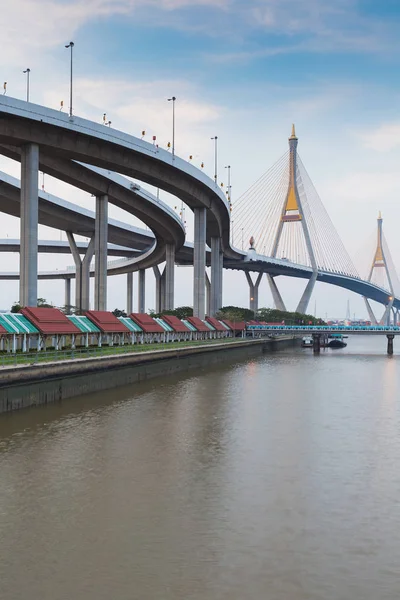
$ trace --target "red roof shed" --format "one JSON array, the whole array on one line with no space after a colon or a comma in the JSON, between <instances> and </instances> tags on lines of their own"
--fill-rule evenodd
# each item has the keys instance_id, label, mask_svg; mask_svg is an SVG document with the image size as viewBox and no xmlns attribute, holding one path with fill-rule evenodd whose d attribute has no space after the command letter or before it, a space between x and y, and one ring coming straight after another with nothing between
<instances>
[{"instance_id":1,"label":"red roof shed","mask_svg":"<svg viewBox=\"0 0 400 600\"><path fill-rule=\"evenodd\" d=\"M56 308L30 307L25 307L20 312L44 335L52 335L79 334L80 330L68 319L66 315Z\"/></svg>"},{"instance_id":2,"label":"red roof shed","mask_svg":"<svg viewBox=\"0 0 400 600\"><path fill-rule=\"evenodd\" d=\"M209 328L202 320L197 317L187 317L187 321L191 323L197 330L199 332L210 332Z\"/></svg>"},{"instance_id":3,"label":"red roof shed","mask_svg":"<svg viewBox=\"0 0 400 600\"><path fill-rule=\"evenodd\" d=\"M125 333L129 331L129 329L111 312L106 311L102 311L88 310L85 314L100 330L103 333Z\"/></svg>"},{"instance_id":4,"label":"red roof shed","mask_svg":"<svg viewBox=\"0 0 400 600\"><path fill-rule=\"evenodd\" d=\"M243 321L234 322L226 319L223 319L223 322L233 331L244 331L246 327L245 324L245 322Z\"/></svg>"},{"instance_id":5,"label":"red roof shed","mask_svg":"<svg viewBox=\"0 0 400 600\"><path fill-rule=\"evenodd\" d=\"M164 329L153 318L146 314L142 313L132 313L128 316L136 323L140 326L144 333L165 333Z\"/></svg>"},{"instance_id":6,"label":"red roof shed","mask_svg":"<svg viewBox=\"0 0 400 600\"><path fill-rule=\"evenodd\" d=\"M3 328L0 324L0 334L6 334L7 332L4 327Z\"/></svg>"},{"instance_id":7,"label":"red roof shed","mask_svg":"<svg viewBox=\"0 0 400 600\"><path fill-rule=\"evenodd\" d=\"M205 320L213 326L216 331L221 331L226 332L226 329L216 318L207 316Z\"/></svg>"},{"instance_id":8,"label":"red roof shed","mask_svg":"<svg viewBox=\"0 0 400 600\"><path fill-rule=\"evenodd\" d=\"M178 317L170 315L163 315L162 318L165 322L173 328L174 332L181 333L186 333L190 331L186 326Z\"/></svg>"}]
</instances>

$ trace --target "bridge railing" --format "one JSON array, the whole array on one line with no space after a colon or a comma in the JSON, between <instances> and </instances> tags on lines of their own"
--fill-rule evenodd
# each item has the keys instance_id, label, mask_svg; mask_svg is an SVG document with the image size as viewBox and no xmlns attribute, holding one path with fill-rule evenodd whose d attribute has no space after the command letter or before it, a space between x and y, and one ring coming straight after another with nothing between
<instances>
[{"instance_id":1,"label":"bridge railing","mask_svg":"<svg viewBox=\"0 0 400 600\"><path fill-rule=\"evenodd\" d=\"M247 331L299 331L322 332L340 332L363 331L371 332L375 331L390 332L400 332L400 326L386 326L382 325L364 326L322 326L300 325L247 325Z\"/></svg>"}]
</instances>

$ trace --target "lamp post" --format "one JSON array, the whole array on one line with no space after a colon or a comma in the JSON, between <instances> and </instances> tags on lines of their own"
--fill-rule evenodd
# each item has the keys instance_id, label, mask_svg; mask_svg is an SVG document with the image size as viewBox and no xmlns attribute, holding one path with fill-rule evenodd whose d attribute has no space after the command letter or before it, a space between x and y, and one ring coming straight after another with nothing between
<instances>
[{"instance_id":1,"label":"lamp post","mask_svg":"<svg viewBox=\"0 0 400 600\"><path fill-rule=\"evenodd\" d=\"M218 136L215 136L210 139L213 140L214 140L214 159L215 171L214 175L215 185L217 185L218 178L217 165L217 144Z\"/></svg>"},{"instance_id":2,"label":"lamp post","mask_svg":"<svg viewBox=\"0 0 400 600\"><path fill-rule=\"evenodd\" d=\"M170 98L168 98L168 101L172 101L172 115L173 119L172 126L172 158L174 161L175 153L175 104L176 98L177 97L173 96Z\"/></svg>"},{"instance_id":3,"label":"lamp post","mask_svg":"<svg viewBox=\"0 0 400 600\"><path fill-rule=\"evenodd\" d=\"M73 87L73 52L74 42L70 41L70 43L64 47L66 48L70 48L70 101L69 116L72 117L73 111L72 101Z\"/></svg>"},{"instance_id":4,"label":"lamp post","mask_svg":"<svg viewBox=\"0 0 400 600\"><path fill-rule=\"evenodd\" d=\"M27 102L29 102L30 92L30 68L28 68L22 72L27 75Z\"/></svg>"},{"instance_id":5,"label":"lamp post","mask_svg":"<svg viewBox=\"0 0 400 600\"><path fill-rule=\"evenodd\" d=\"M231 180L230 175L231 171L231 167L232 166L228 165L224 168L228 170L228 177L227 192L228 200L230 207L231 205Z\"/></svg>"}]
</instances>

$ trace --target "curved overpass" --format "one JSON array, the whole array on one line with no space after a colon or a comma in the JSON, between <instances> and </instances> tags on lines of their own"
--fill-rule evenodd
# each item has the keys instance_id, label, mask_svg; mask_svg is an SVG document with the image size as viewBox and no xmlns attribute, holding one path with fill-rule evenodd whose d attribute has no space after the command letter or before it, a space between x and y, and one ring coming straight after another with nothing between
<instances>
[{"instance_id":1,"label":"curved overpass","mask_svg":"<svg viewBox=\"0 0 400 600\"><path fill-rule=\"evenodd\" d=\"M0 152L14 151L26 143L34 143L39 145L43 171L51 173L49 161L56 162L59 169L59 161L77 161L129 176L157 187L173 194L184 202L191 208L207 208L207 240L214 236L220 237L224 254L227 258L240 259L241 255L231 246L229 241L230 215L228 204L223 193L215 183L199 169L176 156L172 157L169 152L138 138L75 116L71 117L61 112L5 96L0 97L0 142L3 147Z\"/></svg>"},{"instance_id":2,"label":"curved overpass","mask_svg":"<svg viewBox=\"0 0 400 600\"><path fill-rule=\"evenodd\" d=\"M109 218L108 225L108 238L111 243L129 247L138 250L142 250L142 254L126 263L123 273L153 266L164 260L166 243L173 244L177 251L181 248L185 239L185 231L181 220L171 208L148 192L117 174L106 173L102 170L71 163L72 169L78 168L82 178L86 175L86 181L90 181L92 191L107 185L109 196L119 206L151 227L152 233ZM95 216L94 212L75 205L43 191L39 191L39 223L51 227L91 238L95 230ZM15 216L20 217L20 181L4 173L0 173L0 211ZM114 268L110 274L119 274L118 268Z\"/></svg>"}]
</instances>

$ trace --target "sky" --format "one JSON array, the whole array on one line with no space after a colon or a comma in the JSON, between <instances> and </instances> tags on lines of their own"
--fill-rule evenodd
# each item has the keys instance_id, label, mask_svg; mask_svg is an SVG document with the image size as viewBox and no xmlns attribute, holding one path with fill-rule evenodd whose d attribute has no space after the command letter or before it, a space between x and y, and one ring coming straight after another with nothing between
<instances>
[{"instance_id":1,"label":"sky","mask_svg":"<svg viewBox=\"0 0 400 600\"><path fill-rule=\"evenodd\" d=\"M286 151L292 123L296 124L299 154L337 231L362 276L372 258L378 212L382 212L385 236L396 266L400 255L400 241L397 222L400 185L398 166L400 158L399 7L397 0L387 0L383 3L367 0L132 0L14 0L4 5L0 14L1 37L0 82L7 81L7 95L24 99L27 81L22 71L31 68L31 101L57 109L62 99L67 111L69 94L69 51L64 46L74 40L74 114L102 123L104 112L113 127L138 136L145 130L148 141L156 134L160 147L171 141L172 115L168 97L176 96L176 154L200 166L212 177L214 170L214 146L211 137L218 135L219 180L226 185L226 164L231 166L232 206ZM367 317L362 299L348 291L317 283L309 308L322 316L345 316L349 302L351 314ZM224 272L224 305L248 306L248 289L243 272ZM47 191L93 210L94 198L46 176L39 181ZM192 269L180 267L176 275L176 305L192 305ZM306 282L281 277L277 281L289 309L295 308ZM109 279L108 308L125 308L125 276ZM62 306L65 292L61 282L39 282L39 296ZM0 308L8 308L19 296L18 282L0 282ZM47 270L73 264L70 257L44 255L39 258L39 269ZM1 214L0 237L19 237L19 220ZM1 271L18 269L18 254L1 254ZM153 273L147 272L146 308L155 308ZM0 156L0 169L19 178L20 166ZM259 306L273 305L265 279L260 286ZM63 233L40 226L39 238L66 239ZM131 215L110 206L110 216L135 224ZM189 209L185 210L188 240L193 236L193 221ZM181 202L161 191L161 198L179 211Z\"/></svg>"}]
</instances>

